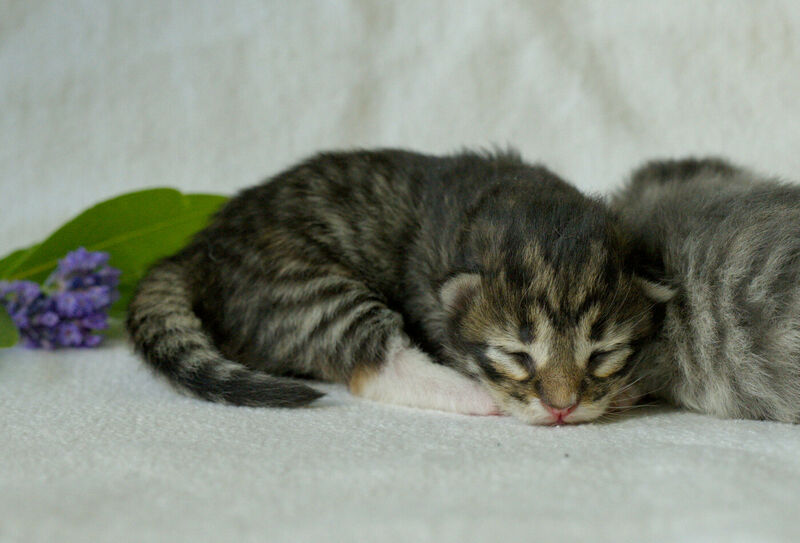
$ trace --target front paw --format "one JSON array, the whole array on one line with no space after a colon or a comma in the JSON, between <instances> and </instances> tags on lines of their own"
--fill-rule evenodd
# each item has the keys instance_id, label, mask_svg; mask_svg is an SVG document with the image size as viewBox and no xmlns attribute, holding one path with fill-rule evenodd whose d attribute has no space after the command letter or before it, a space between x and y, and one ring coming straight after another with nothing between
<instances>
[{"instance_id":1,"label":"front paw","mask_svg":"<svg viewBox=\"0 0 800 543\"><path fill-rule=\"evenodd\" d=\"M433 362L430 357L401 338L389 343L385 360L377 367L365 368L355 372L350 380L349 387L352 393L371 400L426 409L432 409L476 416L496 416L502 414L486 388L479 383L452 369Z\"/></svg>"}]
</instances>

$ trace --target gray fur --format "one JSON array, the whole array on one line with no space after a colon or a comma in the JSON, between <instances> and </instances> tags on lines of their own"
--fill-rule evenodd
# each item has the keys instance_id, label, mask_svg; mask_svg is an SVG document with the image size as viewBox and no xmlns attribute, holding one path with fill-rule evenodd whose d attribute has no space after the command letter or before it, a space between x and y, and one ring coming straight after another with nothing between
<instances>
[{"instance_id":1,"label":"gray fur","mask_svg":"<svg viewBox=\"0 0 800 543\"><path fill-rule=\"evenodd\" d=\"M634 173L628 185L613 198L612 204L639 245L639 271L667 282L677 293L666 303L663 324L656 340L645 345L638 356L636 373L643 389L688 409L728 418L748 418L800 423L800 188L758 175L716 159L651 162Z\"/></svg>"}]
</instances>

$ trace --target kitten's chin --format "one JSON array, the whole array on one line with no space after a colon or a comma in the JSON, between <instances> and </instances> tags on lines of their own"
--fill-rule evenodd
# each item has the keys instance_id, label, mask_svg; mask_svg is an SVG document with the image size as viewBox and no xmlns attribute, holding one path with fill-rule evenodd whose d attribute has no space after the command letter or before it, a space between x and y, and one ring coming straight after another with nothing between
<instances>
[{"instance_id":1,"label":"kitten's chin","mask_svg":"<svg viewBox=\"0 0 800 543\"><path fill-rule=\"evenodd\" d=\"M565 419L565 422L571 424L591 422L596 420L605 414L608 408L608 401L602 401L589 404L582 404Z\"/></svg>"},{"instance_id":2,"label":"kitten's chin","mask_svg":"<svg viewBox=\"0 0 800 543\"><path fill-rule=\"evenodd\" d=\"M527 405L504 405L504 410L522 421L532 425L541 425L548 426L578 424L594 421L600 417L606 412L608 405L608 401L595 402L590 404L582 403L570 413L562 418L558 418L544 408L538 400L534 400L533 402Z\"/></svg>"}]
</instances>

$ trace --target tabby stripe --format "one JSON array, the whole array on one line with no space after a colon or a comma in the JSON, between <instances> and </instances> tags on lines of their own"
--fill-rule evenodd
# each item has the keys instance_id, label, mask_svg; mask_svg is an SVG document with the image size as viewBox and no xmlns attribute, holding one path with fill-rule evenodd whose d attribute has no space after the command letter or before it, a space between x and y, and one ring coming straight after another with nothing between
<instances>
[{"instance_id":1,"label":"tabby stripe","mask_svg":"<svg viewBox=\"0 0 800 543\"><path fill-rule=\"evenodd\" d=\"M376 330L369 327L369 333L364 334L356 341L351 340L348 349L348 344L341 342L337 345L336 353L339 359L344 359L349 354L346 359L352 364L357 364L367 362L372 362L378 365L385 359L385 353L386 343L390 335L395 333L394 329L387 327L382 327Z\"/></svg>"},{"instance_id":2,"label":"tabby stripe","mask_svg":"<svg viewBox=\"0 0 800 543\"><path fill-rule=\"evenodd\" d=\"M374 343L382 345L379 337L375 337L376 331L380 330L386 334L395 333L402 328L402 317L398 314L384 306L380 304L371 307L367 312L360 315L357 320L350 323L346 329L341 332L341 341L348 345L363 345L371 341Z\"/></svg>"},{"instance_id":3,"label":"tabby stripe","mask_svg":"<svg viewBox=\"0 0 800 543\"><path fill-rule=\"evenodd\" d=\"M159 356L167 356L177 360L183 349L190 349L195 350L202 349L209 350L210 346L202 335L197 334L196 331L184 330L164 330L162 329L141 338L140 342L144 351L153 353Z\"/></svg>"},{"instance_id":4,"label":"tabby stripe","mask_svg":"<svg viewBox=\"0 0 800 543\"><path fill-rule=\"evenodd\" d=\"M154 285L147 288L147 292L139 297L136 301L137 305L146 305L150 303L162 303L168 300L176 300L176 301L184 304L186 295L184 291L168 285L164 285L158 286Z\"/></svg>"},{"instance_id":5,"label":"tabby stripe","mask_svg":"<svg viewBox=\"0 0 800 543\"><path fill-rule=\"evenodd\" d=\"M361 284L354 280L328 276L319 278L305 283L298 283L295 288L291 288L281 283L271 283L269 295L271 302L280 306L280 308L297 306L310 303L315 303L348 293Z\"/></svg>"},{"instance_id":6,"label":"tabby stripe","mask_svg":"<svg viewBox=\"0 0 800 543\"><path fill-rule=\"evenodd\" d=\"M346 317L339 320L333 326L325 335L327 340L332 341L339 341L343 342L347 345L353 342L353 337L358 331L372 333L371 329L367 330L362 326L376 315L384 311L389 311L382 303L373 300L361 304L348 310Z\"/></svg>"},{"instance_id":7,"label":"tabby stripe","mask_svg":"<svg viewBox=\"0 0 800 543\"><path fill-rule=\"evenodd\" d=\"M269 333L280 346L280 353L287 353L287 357L298 354L309 343L317 340L322 336L326 335L329 328L339 321L349 312L363 304L372 303L376 304L380 303L374 294L367 292L355 292L349 296L331 303L322 309L313 305L302 311L296 310Z\"/></svg>"},{"instance_id":8,"label":"tabby stripe","mask_svg":"<svg viewBox=\"0 0 800 543\"><path fill-rule=\"evenodd\" d=\"M544 311L555 328L560 328L563 320L562 316L555 310L547 299L544 295L541 294L534 297L534 300L540 308Z\"/></svg>"}]
</instances>

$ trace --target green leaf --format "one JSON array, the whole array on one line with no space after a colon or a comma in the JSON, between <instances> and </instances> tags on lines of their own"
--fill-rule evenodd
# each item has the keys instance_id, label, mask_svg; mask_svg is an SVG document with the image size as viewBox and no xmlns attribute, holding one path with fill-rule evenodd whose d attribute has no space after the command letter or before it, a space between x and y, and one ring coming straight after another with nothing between
<instances>
[{"instance_id":1,"label":"green leaf","mask_svg":"<svg viewBox=\"0 0 800 543\"><path fill-rule=\"evenodd\" d=\"M174 253L186 244L194 233L204 227L212 213L216 211L227 198L219 195L199 194L185 195L173 189L151 189L126 194L96 205L71 220L38 245L26 250L17 251L0 261L0 275L9 280L22 279L41 282L55 269L58 261L68 252L82 246L91 251L105 251L111 254L110 264L122 271L120 286L121 297L111 312L113 316L122 316L135 286L150 265L160 258Z\"/></svg>"},{"instance_id":2,"label":"green leaf","mask_svg":"<svg viewBox=\"0 0 800 543\"><path fill-rule=\"evenodd\" d=\"M13 269L35 249L39 245L34 245L34 246L14 251L11 254L0 260L0 278L7 278L7 270Z\"/></svg>"},{"instance_id":3,"label":"green leaf","mask_svg":"<svg viewBox=\"0 0 800 543\"><path fill-rule=\"evenodd\" d=\"M4 307L0 306L0 348L10 347L16 344L19 339L18 331L11 318Z\"/></svg>"}]
</instances>

